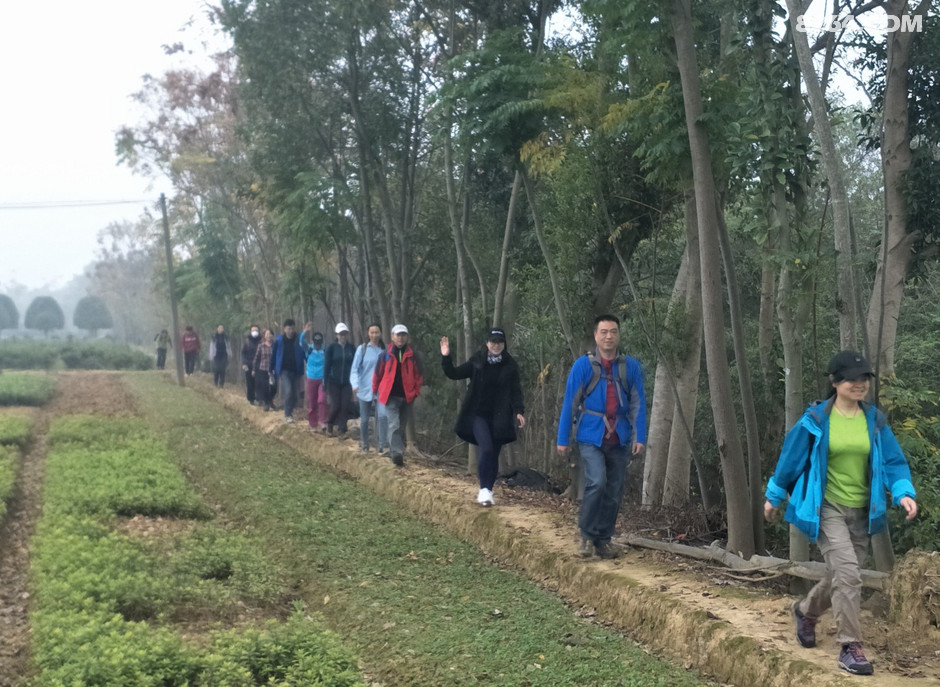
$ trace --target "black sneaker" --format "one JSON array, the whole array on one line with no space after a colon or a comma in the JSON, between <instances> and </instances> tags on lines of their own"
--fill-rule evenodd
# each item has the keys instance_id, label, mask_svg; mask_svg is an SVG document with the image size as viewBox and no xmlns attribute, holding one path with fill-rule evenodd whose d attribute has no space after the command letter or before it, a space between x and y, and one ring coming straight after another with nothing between
<instances>
[{"instance_id":1,"label":"black sneaker","mask_svg":"<svg viewBox=\"0 0 940 687\"><path fill-rule=\"evenodd\" d=\"M844 670L852 674L859 675L873 675L873 666L865 656L860 642L852 642L843 645L839 658L839 666Z\"/></svg>"},{"instance_id":2,"label":"black sneaker","mask_svg":"<svg viewBox=\"0 0 940 687\"><path fill-rule=\"evenodd\" d=\"M582 537L578 553L579 556L583 558L589 558L593 556L595 552L595 546L593 541Z\"/></svg>"},{"instance_id":3,"label":"black sneaker","mask_svg":"<svg viewBox=\"0 0 940 687\"><path fill-rule=\"evenodd\" d=\"M402 454L392 454L390 457L394 465L398 467L402 467L404 463Z\"/></svg>"},{"instance_id":4,"label":"black sneaker","mask_svg":"<svg viewBox=\"0 0 940 687\"><path fill-rule=\"evenodd\" d=\"M609 542L602 542L598 543L595 543L595 553L601 558L610 560L618 557L621 553Z\"/></svg>"},{"instance_id":5,"label":"black sneaker","mask_svg":"<svg viewBox=\"0 0 940 687\"><path fill-rule=\"evenodd\" d=\"M800 600L792 604L792 611L796 625L796 635L799 642L804 648L812 648L816 646L816 639L815 628L819 618L805 616L799 609Z\"/></svg>"}]
</instances>

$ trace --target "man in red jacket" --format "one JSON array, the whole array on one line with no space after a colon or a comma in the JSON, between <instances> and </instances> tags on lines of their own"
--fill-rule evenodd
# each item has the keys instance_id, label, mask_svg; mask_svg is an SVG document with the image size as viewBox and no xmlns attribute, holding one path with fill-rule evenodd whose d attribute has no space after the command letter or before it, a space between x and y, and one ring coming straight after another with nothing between
<instances>
[{"instance_id":1,"label":"man in red jacket","mask_svg":"<svg viewBox=\"0 0 940 687\"><path fill-rule=\"evenodd\" d=\"M388 427L390 450L390 458L395 465L401 467L403 463L404 441L404 432L414 399L419 395L423 380L422 366L419 358L409 344L409 332L404 324L396 324L391 331L392 342L376 364L373 380L373 392L386 408L388 419Z\"/></svg>"}]
</instances>

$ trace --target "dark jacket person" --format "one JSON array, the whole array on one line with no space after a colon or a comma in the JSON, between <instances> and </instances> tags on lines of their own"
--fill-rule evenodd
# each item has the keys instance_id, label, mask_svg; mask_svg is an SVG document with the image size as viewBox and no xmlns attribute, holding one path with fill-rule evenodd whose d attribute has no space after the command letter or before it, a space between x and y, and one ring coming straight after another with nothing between
<instances>
[{"instance_id":1,"label":"dark jacket person","mask_svg":"<svg viewBox=\"0 0 940 687\"><path fill-rule=\"evenodd\" d=\"M493 489L498 472L498 456L503 445L515 441L517 422L519 427L525 426L523 394L521 388L518 365L506 349L504 331L495 328L488 333L486 345L474 354L462 365L454 367L447 337L441 339L442 367L446 376L456 380L469 378L470 382L460 408L454 430L461 439L478 446L478 474L480 486L477 501L484 506L493 505Z\"/></svg>"}]
</instances>

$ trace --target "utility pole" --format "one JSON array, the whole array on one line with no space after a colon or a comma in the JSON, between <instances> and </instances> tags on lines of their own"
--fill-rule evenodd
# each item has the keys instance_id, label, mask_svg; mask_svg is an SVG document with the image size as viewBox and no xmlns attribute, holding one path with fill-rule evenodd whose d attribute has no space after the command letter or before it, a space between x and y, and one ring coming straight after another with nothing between
<instances>
[{"instance_id":1,"label":"utility pole","mask_svg":"<svg viewBox=\"0 0 940 687\"><path fill-rule=\"evenodd\" d=\"M175 292L175 284L169 226L165 195L161 193L160 198L164 235L166 259L167 263L168 285L172 317L175 367L179 386L184 386L183 365L183 358L181 347L177 302Z\"/></svg>"}]
</instances>

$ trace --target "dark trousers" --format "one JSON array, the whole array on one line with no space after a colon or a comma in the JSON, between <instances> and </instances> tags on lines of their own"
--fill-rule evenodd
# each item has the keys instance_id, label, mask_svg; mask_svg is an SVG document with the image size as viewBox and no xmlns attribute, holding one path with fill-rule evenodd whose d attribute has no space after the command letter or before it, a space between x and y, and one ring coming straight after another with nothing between
<instances>
[{"instance_id":1,"label":"dark trousers","mask_svg":"<svg viewBox=\"0 0 940 687\"><path fill-rule=\"evenodd\" d=\"M254 403L256 399L256 390L254 378L250 370L244 371L246 388L246 397L249 403Z\"/></svg>"},{"instance_id":2,"label":"dark trousers","mask_svg":"<svg viewBox=\"0 0 940 687\"><path fill-rule=\"evenodd\" d=\"M477 454L478 472L479 483L481 488L492 490L498 475L498 458L503 444L494 441L491 420L478 415L474 417L473 426L474 437L478 448Z\"/></svg>"},{"instance_id":3,"label":"dark trousers","mask_svg":"<svg viewBox=\"0 0 940 687\"><path fill-rule=\"evenodd\" d=\"M228 366L228 359L227 358L216 358L213 362L213 384L219 387L223 387L225 382L227 366Z\"/></svg>"},{"instance_id":4,"label":"dark trousers","mask_svg":"<svg viewBox=\"0 0 940 687\"><path fill-rule=\"evenodd\" d=\"M184 352L185 369L185 373L189 375L193 374L196 364L198 357L198 351L190 352L186 351L188 352Z\"/></svg>"},{"instance_id":5,"label":"dark trousers","mask_svg":"<svg viewBox=\"0 0 940 687\"><path fill-rule=\"evenodd\" d=\"M348 414L349 405L351 400L351 387L348 383L338 384L331 382L328 386L328 394L330 410L326 425L331 428L335 426L340 434L345 434L347 430Z\"/></svg>"},{"instance_id":6,"label":"dark trousers","mask_svg":"<svg viewBox=\"0 0 940 687\"><path fill-rule=\"evenodd\" d=\"M300 390L301 377L295 373L282 371L280 375L280 379L283 408L285 417L291 417L296 406Z\"/></svg>"},{"instance_id":7,"label":"dark trousers","mask_svg":"<svg viewBox=\"0 0 940 687\"><path fill-rule=\"evenodd\" d=\"M256 399L263 404L266 409L270 409L275 391L275 386L270 383L271 378L268 372L264 370L256 370L254 377Z\"/></svg>"},{"instance_id":8,"label":"dark trousers","mask_svg":"<svg viewBox=\"0 0 940 687\"><path fill-rule=\"evenodd\" d=\"M157 348L156 353L156 365L157 369L162 370L166 367L165 366L167 355L167 348Z\"/></svg>"}]
</instances>

